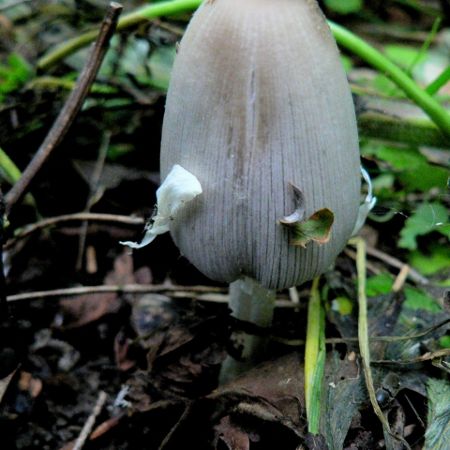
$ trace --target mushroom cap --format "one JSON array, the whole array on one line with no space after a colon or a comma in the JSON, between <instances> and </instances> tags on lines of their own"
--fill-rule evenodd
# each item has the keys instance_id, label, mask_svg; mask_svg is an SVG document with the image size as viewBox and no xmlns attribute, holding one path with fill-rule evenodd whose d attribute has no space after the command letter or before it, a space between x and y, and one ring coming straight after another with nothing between
<instances>
[{"instance_id":1,"label":"mushroom cap","mask_svg":"<svg viewBox=\"0 0 450 450\"><path fill-rule=\"evenodd\" d=\"M185 206L170 225L172 237L183 255L206 276L218 281L231 282L244 275L254 278L267 288L279 289L301 284L328 269L349 238L356 221L360 198L360 163L357 127L352 97L336 44L315 0L208 0L195 13L181 42L172 73L163 125L161 153L161 174L164 178L177 163L197 177L204 192ZM291 184L301 190L306 218L324 207L335 213L330 241L322 245L312 242L305 248L293 246L290 242L291 231L278 222L298 207Z\"/></svg>"}]
</instances>

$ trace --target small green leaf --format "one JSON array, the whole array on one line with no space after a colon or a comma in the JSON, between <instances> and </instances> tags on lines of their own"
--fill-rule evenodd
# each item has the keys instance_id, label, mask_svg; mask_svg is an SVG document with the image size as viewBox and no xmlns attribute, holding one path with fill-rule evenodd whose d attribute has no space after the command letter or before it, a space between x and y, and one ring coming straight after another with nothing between
<instances>
[{"instance_id":1,"label":"small green leaf","mask_svg":"<svg viewBox=\"0 0 450 450\"><path fill-rule=\"evenodd\" d=\"M428 400L428 426L425 435L425 450L447 450L450 442L450 384L447 380L429 379L427 388Z\"/></svg>"},{"instance_id":2,"label":"small green leaf","mask_svg":"<svg viewBox=\"0 0 450 450\"><path fill-rule=\"evenodd\" d=\"M376 297L382 295L388 294L392 289L394 281L393 277L387 273L385 274L381 274L373 276L367 279L366 286L366 293L368 297Z\"/></svg>"},{"instance_id":3,"label":"small green leaf","mask_svg":"<svg viewBox=\"0 0 450 450\"><path fill-rule=\"evenodd\" d=\"M412 216L407 219L404 228L400 231L401 238L398 245L402 248L413 250L417 250L417 243L416 238L434 231L437 231L450 238L450 231L448 226L448 213L446 208L441 204L437 202L429 203L425 202L416 210Z\"/></svg>"},{"instance_id":4,"label":"small green leaf","mask_svg":"<svg viewBox=\"0 0 450 450\"><path fill-rule=\"evenodd\" d=\"M331 306L333 311L337 311L341 316L349 315L352 313L353 309L353 302L349 299L346 297L336 297L332 302Z\"/></svg>"},{"instance_id":5,"label":"small green leaf","mask_svg":"<svg viewBox=\"0 0 450 450\"><path fill-rule=\"evenodd\" d=\"M23 86L28 79L32 76L32 70L26 60L16 53L12 53L8 56L6 64L0 64L0 101L5 97L5 95Z\"/></svg>"},{"instance_id":6,"label":"small green leaf","mask_svg":"<svg viewBox=\"0 0 450 450\"><path fill-rule=\"evenodd\" d=\"M439 339L439 345L443 348L450 348L450 336L444 336Z\"/></svg>"},{"instance_id":7,"label":"small green leaf","mask_svg":"<svg viewBox=\"0 0 450 450\"><path fill-rule=\"evenodd\" d=\"M400 183L410 191L417 190L424 192L436 187L442 189L446 188L448 176L448 169L428 162L427 158L414 148L407 148L401 149L382 145L377 147L367 149L367 153L373 155L379 160L386 162L392 167L393 171ZM376 185L374 180L374 190Z\"/></svg>"},{"instance_id":8,"label":"small green leaf","mask_svg":"<svg viewBox=\"0 0 450 450\"><path fill-rule=\"evenodd\" d=\"M293 237L290 243L295 246L300 246L305 248L309 242L313 241L319 244L324 244L328 242L330 238L331 230L334 220L334 214L329 208L324 208L317 211L306 220L302 221L292 222L280 221L283 225L292 229L293 231Z\"/></svg>"},{"instance_id":9,"label":"small green leaf","mask_svg":"<svg viewBox=\"0 0 450 450\"><path fill-rule=\"evenodd\" d=\"M406 299L403 305L408 308L414 310L423 310L428 311L432 313L437 313L442 311L442 309L438 303L431 297L422 291L418 289L410 287L405 287L405 295Z\"/></svg>"},{"instance_id":10,"label":"small green leaf","mask_svg":"<svg viewBox=\"0 0 450 450\"><path fill-rule=\"evenodd\" d=\"M431 246L429 254L424 254L418 250L411 252L409 259L410 264L424 275L432 275L449 268L450 264L450 248L437 245Z\"/></svg>"}]
</instances>

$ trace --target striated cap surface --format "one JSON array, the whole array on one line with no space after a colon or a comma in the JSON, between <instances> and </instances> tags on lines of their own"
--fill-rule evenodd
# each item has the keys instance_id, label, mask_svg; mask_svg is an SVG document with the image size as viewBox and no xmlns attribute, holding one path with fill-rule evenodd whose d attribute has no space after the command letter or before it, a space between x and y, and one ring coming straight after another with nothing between
<instances>
[{"instance_id":1,"label":"striated cap surface","mask_svg":"<svg viewBox=\"0 0 450 450\"><path fill-rule=\"evenodd\" d=\"M352 98L336 45L324 18L314 0L215 0L205 2L193 17L181 42L174 66L166 103L161 150L161 177L165 177L176 163L197 177L204 192L187 205L170 225L171 234L180 251L204 274L214 280L231 282L243 275L253 277L266 287L276 289L299 285L326 270L344 246L354 227L358 211L360 194L359 154L357 128ZM301 190L306 218L322 208L328 208L335 214L330 240L323 246L311 241L306 248L290 245L291 231L278 222L297 207L291 183Z\"/></svg>"}]
</instances>

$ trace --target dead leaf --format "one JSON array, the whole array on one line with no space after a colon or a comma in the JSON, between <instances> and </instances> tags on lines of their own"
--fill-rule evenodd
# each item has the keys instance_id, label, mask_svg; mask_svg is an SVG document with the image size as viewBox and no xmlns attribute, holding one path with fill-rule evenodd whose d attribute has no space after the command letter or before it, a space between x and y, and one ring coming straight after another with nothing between
<instances>
[{"instance_id":1,"label":"dead leaf","mask_svg":"<svg viewBox=\"0 0 450 450\"><path fill-rule=\"evenodd\" d=\"M364 383L359 369L355 360L349 355L343 360L340 359L337 352L334 352L332 357L327 362L326 389L323 397L322 408L322 413L321 432L325 437L330 450L342 450L344 442L352 423L366 397L364 389Z\"/></svg>"},{"instance_id":2,"label":"dead leaf","mask_svg":"<svg viewBox=\"0 0 450 450\"><path fill-rule=\"evenodd\" d=\"M238 379L205 397L191 403L177 424L161 445L160 450L172 450L182 448L187 438L192 447L198 449L221 449L225 445L232 450L246 450L252 442L258 442L258 448L275 448L283 441L283 450L296 450L302 442L301 429L305 427L304 417L303 380L297 353L264 364L250 371Z\"/></svg>"},{"instance_id":3,"label":"dead leaf","mask_svg":"<svg viewBox=\"0 0 450 450\"><path fill-rule=\"evenodd\" d=\"M119 311L123 303L121 297L116 293L102 293L98 294L88 294L68 299L64 299L60 301L63 314L63 329L70 329L77 328L98 320L102 317L108 314L114 314ZM136 282L133 265L133 260L128 251L125 251L115 259L113 270L106 275L104 282L105 285L119 285L132 284ZM151 276L145 269L139 270L138 278L147 280Z\"/></svg>"},{"instance_id":4,"label":"dead leaf","mask_svg":"<svg viewBox=\"0 0 450 450\"><path fill-rule=\"evenodd\" d=\"M250 440L249 435L238 426L231 422L230 416L226 416L221 419L219 424L214 427L217 434L217 439L225 444L229 450L250 450Z\"/></svg>"},{"instance_id":5,"label":"dead leaf","mask_svg":"<svg viewBox=\"0 0 450 450\"><path fill-rule=\"evenodd\" d=\"M129 353L131 341L125 334L122 329L115 338L114 343L114 353L116 365L121 371L127 371L136 366L136 360L129 357Z\"/></svg>"},{"instance_id":6,"label":"dead leaf","mask_svg":"<svg viewBox=\"0 0 450 450\"><path fill-rule=\"evenodd\" d=\"M306 221L292 221L284 219L280 220L281 224L291 229L293 236L290 243L295 246L306 247L308 243L315 242L321 245L326 243L330 240L331 231L334 220L334 214L329 208L324 208L313 213Z\"/></svg>"}]
</instances>

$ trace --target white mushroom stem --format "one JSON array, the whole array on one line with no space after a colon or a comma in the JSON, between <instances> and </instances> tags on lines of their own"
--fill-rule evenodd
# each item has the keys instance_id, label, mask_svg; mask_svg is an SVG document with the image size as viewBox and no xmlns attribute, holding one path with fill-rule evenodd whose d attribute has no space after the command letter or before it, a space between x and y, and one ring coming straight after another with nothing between
<instances>
[{"instance_id":1,"label":"white mushroom stem","mask_svg":"<svg viewBox=\"0 0 450 450\"><path fill-rule=\"evenodd\" d=\"M262 328L269 328L272 324L276 296L274 290L270 290L264 287L254 279L249 277L244 277L230 284L229 295L230 295L229 306L232 311L232 315L238 319L243 321L250 322ZM260 336L252 335L242 332L239 336L235 345L238 349L240 354L239 360L238 360L229 355L223 364L220 375L220 383L222 384L234 378L254 366L264 355L268 340L268 336Z\"/></svg>"}]
</instances>

